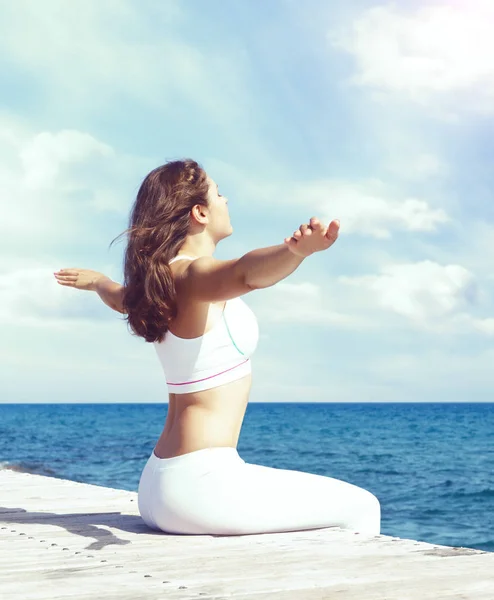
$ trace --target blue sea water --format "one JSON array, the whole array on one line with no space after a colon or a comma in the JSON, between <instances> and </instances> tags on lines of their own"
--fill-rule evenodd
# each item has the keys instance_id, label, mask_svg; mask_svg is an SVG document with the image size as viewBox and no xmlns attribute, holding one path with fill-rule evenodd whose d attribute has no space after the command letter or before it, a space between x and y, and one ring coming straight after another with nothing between
<instances>
[{"instance_id":1,"label":"blue sea water","mask_svg":"<svg viewBox=\"0 0 494 600\"><path fill-rule=\"evenodd\" d=\"M372 491L381 501L383 534L454 546L461 546L494 551L494 404L419 404L251 403L248 407L238 447L240 455L247 461L274 467L295 469L342 479ZM109 487L137 491L140 474L161 432L166 417L167 405L145 404L0 404L0 468L10 468Z\"/></svg>"}]
</instances>

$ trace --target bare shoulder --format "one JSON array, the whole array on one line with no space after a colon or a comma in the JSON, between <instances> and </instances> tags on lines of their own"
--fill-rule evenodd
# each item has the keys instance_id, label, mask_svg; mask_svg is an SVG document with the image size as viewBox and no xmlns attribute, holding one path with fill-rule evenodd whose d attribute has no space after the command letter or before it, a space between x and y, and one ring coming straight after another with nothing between
<instances>
[{"instance_id":1,"label":"bare shoulder","mask_svg":"<svg viewBox=\"0 0 494 600\"><path fill-rule=\"evenodd\" d=\"M209 256L205 256L194 259L177 261L183 264L177 265L174 274L177 291L189 298L201 302L221 302L237 297L252 291L251 287L246 284L246 277L238 259L222 260Z\"/></svg>"},{"instance_id":2,"label":"bare shoulder","mask_svg":"<svg viewBox=\"0 0 494 600\"><path fill-rule=\"evenodd\" d=\"M173 275L175 284L177 308L178 308L176 318L171 322L169 327L172 333L179 337L187 339L196 338L204 334L219 317L224 307L224 303L220 301L209 300L205 300L198 295L191 292L191 286L187 284L187 277L190 277L190 273L186 273L191 260L182 260L170 265ZM201 259L194 259L196 261Z\"/></svg>"}]
</instances>

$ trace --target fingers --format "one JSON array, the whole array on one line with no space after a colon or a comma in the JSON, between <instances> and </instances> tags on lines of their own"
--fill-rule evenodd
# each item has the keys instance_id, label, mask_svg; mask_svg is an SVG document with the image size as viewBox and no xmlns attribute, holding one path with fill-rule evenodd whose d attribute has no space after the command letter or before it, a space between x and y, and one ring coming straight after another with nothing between
<instances>
[{"instance_id":1,"label":"fingers","mask_svg":"<svg viewBox=\"0 0 494 600\"><path fill-rule=\"evenodd\" d=\"M334 241L337 239L340 227L340 221L338 220L333 220L328 227L328 228L326 232L326 237L330 240Z\"/></svg>"},{"instance_id":2,"label":"fingers","mask_svg":"<svg viewBox=\"0 0 494 600\"><path fill-rule=\"evenodd\" d=\"M292 237L286 237L284 241L285 245L287 245L289 249L293 251L293 249L297 246L298 242L297 240Z\"/></svg>"},{"instance_id":3,"label":"fingers","mask_svg":"<svg viewBox=\"0 0 494 600\"><path fill-rule=\"evenodd\" d=\"M65 286L74 287L74 283L72 282L66 282L58 280L57 279L57 283L60 285Z\"/></svg>"},{"instance_id":4,"label":"fingers","mask_svg":"<svg viewBox=\"0 0 494 600\"><path fill-rule=\"evenodd\" d=\"M311 235L314 231L314 233L323 234L323 236L326 232L326 228L317 217L311 217L309 224L304 225L300 228L305 235Z\"/></svg>"},{"instance_id":5,"label":"fingers","mask_svg":"<svg viewBox=\"0 0 494 600\"><path fill-rule=\"evenodd\" d=\"M74 268L69 268L67 269L61 269L57 272L54 273L54 277L59 285L70 287L76 287L79 276L79 270Z\"/></svg>"},{"instance_id":6,"label":"fingers","mask_svg":"<svg viewBox=\"0 0 494 600\"><path fill-rule=\"evenodd\" d=\"M310 226L314 231L318 231L323 228L323 226L317 217L312 217L310 220Z\"/></svg>"},{"instance_id":7,"label":"fingers","mask_svg":"<svg viewBox=\"0 0 494 600\"><path fill-rule=\"evenodd\" d=\"M64 268L66 269L61 269L58 271L53 274L68 275L78 275L79 273L79 269L75 268Z\"/></svg>"},{"instance_id":8,"label":"fingers","mask_svg":"<svg viewBox=\"0 0 494 600\"><path fill-rule=\"evenodd\" d=\"M300 240L303 236L309 236L312 234L312 230L310 225L308 224L302 224L299 228L299 229L294 232L293 236L296 240Z\"/></svg>"},{"instance_id":9,"label":"fingers","mask_svg":"<svg viewBox=\"0 0 494 600\"><path fill-rule=\"evenodd\" d=\"M284 242L288 244L291 242L295 243L306 237L310 236L317 233L322 237L324 237L333 242L337 239L340 226L339 220L333 220L327 228L317 217L311 217L310 222L301 225L298 230L294 231L293 236L285 238Z\"/></svg>"},{"instance_id":10,"label":"fingers","mask_svg":"<svg viewBox=\"0 0 494 600\"><path fill-rule=\"evenodd\" d=\"M78 275L63 275L55 274L55 278L60 281L70 281L74 282L77 281L78 277Z\"/></svg>"}]
</instances>

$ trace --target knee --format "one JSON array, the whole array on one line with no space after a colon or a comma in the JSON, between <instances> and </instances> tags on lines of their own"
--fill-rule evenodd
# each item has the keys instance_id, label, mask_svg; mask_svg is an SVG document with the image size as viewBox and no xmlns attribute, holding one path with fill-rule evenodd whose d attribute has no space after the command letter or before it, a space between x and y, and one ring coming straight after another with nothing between
<instances>
[{"instance_id":1,"label":"knee","mask_svg":"<svg viewBox=\"0 0 494 600\"><path fill-rule=\"evenodd\" d=\"M358 502L359 507L358 530L361 533L372 535L380 535L381 513L381 507L380 502L376 496L367 490L361 489Z\"/></svg>"},{"instance_id":2,"label":"knee","mask_svg":"<svg viewBox=\"0 0 494 600\"><path fill-rule=\"evenodd\" d=\"M370 510L377 511L380 513L380 502L376 496L371 492L365 489L362 489L362 490L364 501L368 506Z\"/></svg>"},{"instance_id":3,"label":"knee","mask_svg":"<svg viewBox=\"0 0 494 600\"><path fill-rule=\"evenodd\" d=\"M376 496L367 490L367 496L368 510L373 514L380 520L381 516L381 507L380 502Z\"/></svg>"}]
</instances>

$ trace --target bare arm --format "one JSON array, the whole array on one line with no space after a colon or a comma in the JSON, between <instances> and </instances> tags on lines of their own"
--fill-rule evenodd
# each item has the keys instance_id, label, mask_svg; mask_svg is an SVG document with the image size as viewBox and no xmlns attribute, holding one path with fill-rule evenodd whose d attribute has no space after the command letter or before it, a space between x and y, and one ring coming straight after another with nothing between
<instances>
[{"instance_id":1,"label":"bare arm","mask_svg":"<svg viewBox=\"0 0 494 600\"><path fill-rule=\"evenodd\" d=\"M124 287L120 284L111 280L110 278L104 276L100 279L98 279L95 285L95 290L98 294L104 303L114 310L121 313L125 314L125 311L123 307L123 299Z\"/></svg>"},{"instance_id":2,"label":"bare arm","mask_svg":"<svg viewBox=\"0 0 494 600\"><path fill-rule=\"evenodd\" d=\"M252 250L240 258L238 262L238 267L245 275L245 280L250 289L260 289L272 286L285 278L294 272L300 265L306 257L295 255L286 244Z\"/></svg>"},{"instance_id":3,"label":"bare arm","mask_svg":"<svg viewBox=\"0 0 494 600\"><path fill-rule=\"evenodd\" d=\"M124 289L122 285L113 281L108 277L101 273L96 271L86 269L74 268L60 270L54 274L57 281L60 285L72 287L82 290L96 291L104 303L114 310L121 313L125 313L123 306L123 295Z\"/></svg>"},{"instance_id":4,"label":"bare arm","mask_svg":"<svg viewBox=\"0 0 494 600\"><path fill-rule=\"evenodd\" d=\"M308 224L302 225L291 237L285 238L284 244L251 251L238 260L238 266L246 275L246 283L253 289L259 289L271 286L282 280L295 271L309 254L327 249L336 241L339 229L339 221L333 221L327 229L318 219L313 217Z\"/></svg>"},{"instance_id":5,"label":"bare arm","mask_svg":"<svg viewBox=\"0 0 494 600\"><path fill-rule=\"evenodd\" d=\"M268 287L283 279L293 272L302 262L304 258L295 256L286 245L278 245L254 250L246 254L239 259L227 260L219 260L209 256L201 257L189 263L182 271L178 273L175 280L177 288L183 293L200 301L211 302L228 300L245 294L253 290Z\"/></svg>"},{"instance_id":6,"label":"bare arm","mask_svg":"<svg viewBox=\"0 0 494 600\"><path fill-rule=\"evenodd\" d=\"M252 290L265 288L275 284L294 272L308 255L329 248L338 237L339 221L333 221L327 229L314 217L309 224L302 225L291 238L286 238L284 244L254 250L235 260L221 261L211 257L202 257L188 263L178 275L176 283L187 294L199 300L212 302L226 300L243 295Z\"/></svg>"}]
</instances>

